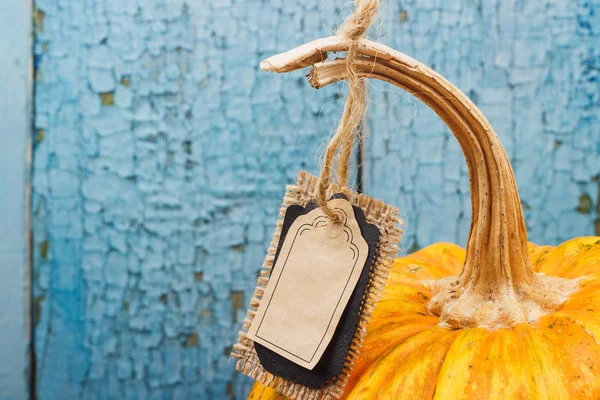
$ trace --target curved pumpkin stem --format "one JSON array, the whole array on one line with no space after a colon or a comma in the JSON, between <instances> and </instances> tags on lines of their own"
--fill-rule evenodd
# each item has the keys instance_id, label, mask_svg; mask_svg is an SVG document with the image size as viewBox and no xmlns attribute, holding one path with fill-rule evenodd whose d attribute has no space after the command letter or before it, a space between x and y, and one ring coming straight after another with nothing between
<instances>
[{"instance_id":1,"label":"curved pumpkin stem","mask_svg":"<svg viewBox=\"0 0 600 400\"><path fill-rule=\"evenodd\" d=\"M443 325L453 328L480 326L487 327L507 327L537 319L541 315L557 308L577 286L577 282L555 277L548 277L534 273L529 261L527 233L514 175L506 153L492 127L478 108L457 88L436 72L423 64L384 45L361 38L358 42L358 58L352 63L359 76L386 81L406 90L421 100L435 111L449 127L459 142L467 162L471 184L472 217L464 269L460 275L430 283L436 294L429 304L429 310L439 316ZM344 37L334 36L314 41L282 54L270 58L260 63L263 69L276 72L286 72L313 65L313 69L308 76L310 84L318 88L346 78L347 67L344 59L326 61L328 51L346 51L352 42Z\"/></svg>"}]
</instances>

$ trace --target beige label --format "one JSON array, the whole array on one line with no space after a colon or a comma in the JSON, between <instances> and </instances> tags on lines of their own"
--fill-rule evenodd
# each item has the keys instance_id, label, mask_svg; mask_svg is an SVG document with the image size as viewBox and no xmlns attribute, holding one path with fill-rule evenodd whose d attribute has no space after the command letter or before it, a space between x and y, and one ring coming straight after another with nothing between
<instances>
[{"instance_id":1,"label":"beige label","mask_svg":"<svg viewBox=\"0 0 600 400\"><path fill-rule=\"evenodd\" d=\"M347 200L335 199L329 202L330 206L344 217L342 223L332 223L318 208L296 219L288 231L259 307L248 333L248 337L284 357L308 369L314 368L331 340L344 309L357 283L368 255L368 245L362 236L351 205Z\"/></svg>"}]
</instances>

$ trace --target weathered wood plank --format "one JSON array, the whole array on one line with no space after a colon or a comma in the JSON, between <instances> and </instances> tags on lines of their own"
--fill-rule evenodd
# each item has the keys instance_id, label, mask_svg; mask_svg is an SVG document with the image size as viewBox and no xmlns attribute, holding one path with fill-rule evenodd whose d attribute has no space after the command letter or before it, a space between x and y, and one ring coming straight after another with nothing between
<instances>
[{"instance_id":1,"label":"weathered wood plank","mask_svg":"<svg viewBox=\"0 0 600 400\"><path fill-rule=\"evenodd\" d=\"M0 203L0 325L2 332L0 336L0 400L26 399L29 391L29 363L28 348L30 340L29 325L29 259L27 255L28 232L26 215L28 210L27 203L28 198L30 158L29 151L31 119L31 10L27 1L0 2L0 51L2 62L0 62L0 87L3 91L0 95L0 119L2 126L0 130Z\"/></svg>"},{"instance_id":2,"label":"weathered wood plank","mask_svg":"<svg viewBox=\"0 0 600 400\"><path fill-rule=\"evenodd\" d=\"M314 155L333 127L342 105L335 90L317 92L308 85L302 75L281 77L259 71L260 59L331 31L338 21L333 6L303 1L268 2L242 1L132 1L36 1L36 133L34 193L35 298L38 312L36 320L37 394L40 399L223 399L235 394L239 399L248 390L250 381L234 371L234 362L229 359L230 346L234 343L272 232L286 184L294 182L299 169L318 170Z\"/></svg>"}]
</instances>

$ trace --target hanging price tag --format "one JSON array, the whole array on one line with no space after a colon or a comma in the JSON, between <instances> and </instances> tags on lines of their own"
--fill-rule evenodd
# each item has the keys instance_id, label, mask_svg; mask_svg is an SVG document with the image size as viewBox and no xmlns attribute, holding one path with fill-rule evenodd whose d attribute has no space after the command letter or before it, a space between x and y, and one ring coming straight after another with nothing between
<instances>
[{"instance_id":1,"label":"hanging price tag","mask_svg":"<svg viewBox=\"0 0 600 400\"><path fill-rule=\"evenodd\" d=\"M301 366L310 369L317 364L331 340L343 312L365 266L370 247L362 236L351 205L346 199L334 199L329 202L331 207L341 217L341 222L335 223L328 219L319 207L296 219L287 233L259 308L248 333L249 338Z\"/></svg>"}]
</instances>

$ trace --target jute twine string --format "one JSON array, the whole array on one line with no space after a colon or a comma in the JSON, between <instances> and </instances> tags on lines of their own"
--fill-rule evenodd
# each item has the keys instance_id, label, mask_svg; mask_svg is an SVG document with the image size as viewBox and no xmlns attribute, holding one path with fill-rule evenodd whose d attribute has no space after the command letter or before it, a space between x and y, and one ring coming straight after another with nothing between
<instances>
[{"instance_id":1,"label":"jute twine string","mask_svg":"<svg viewBox=\"0 0 600 400\"><path fill-rule=\"evenodd\" d=\"M338 30L337 35L347 37L355 42L349 49L346 56L347 78L349 89L346 103L340 123L325 152L317 193L317 202L328 218L335 222L341 222L341 218L328 206L326 192L329 185L335 159L337 158L336 178L339 185L347 186L349 162L355 134L363 120L366 110L366 89L364 78L360 78L353 67L353 63L357 56L357 42L365 33L375 18L379 7L380 0L355 0L355 10Z\"/></svg>"}]
</instances>

